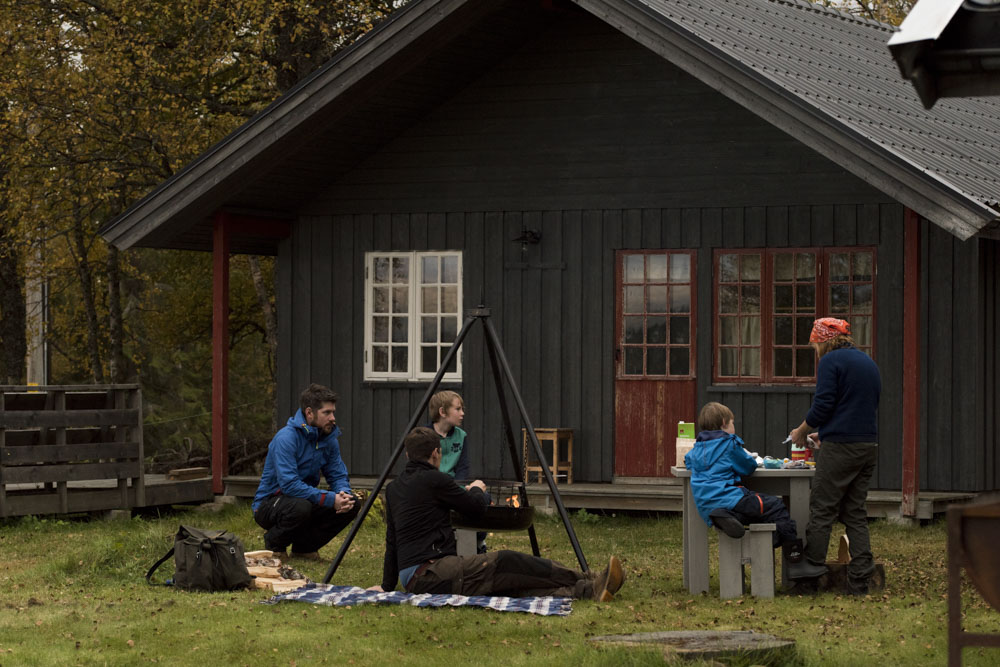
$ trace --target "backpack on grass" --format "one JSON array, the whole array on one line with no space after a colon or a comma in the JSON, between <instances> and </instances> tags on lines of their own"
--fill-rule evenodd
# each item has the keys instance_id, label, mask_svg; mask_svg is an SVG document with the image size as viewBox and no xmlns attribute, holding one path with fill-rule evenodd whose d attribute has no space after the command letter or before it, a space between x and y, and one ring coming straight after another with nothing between
<instances>
[{"instance_id":1,"label":"backpack on grass","mask_svg":"<svg viewBox=\"0 0 1000 667\"><path fill-rule=\"evenodd\" d=\"M175 573L172 585L185 590L224 591L247 588L253 580L246 566L243 546L236 536L224 530L204 530L181 525L176 535L173 548L146 573L146 581L152 585L151 577L158 567L174 556L175 560Z\"/></svg>"}]
</instances>

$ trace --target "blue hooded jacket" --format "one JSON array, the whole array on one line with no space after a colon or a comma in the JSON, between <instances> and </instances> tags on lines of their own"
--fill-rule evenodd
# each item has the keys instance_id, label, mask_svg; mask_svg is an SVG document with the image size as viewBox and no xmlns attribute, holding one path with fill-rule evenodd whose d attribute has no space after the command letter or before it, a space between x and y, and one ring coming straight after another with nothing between
<instances>
[{"instance_id":1,"label":"blue hooded jacket","mask_svg":"<svg viewBox=\"0 0 1000 667\"><path fill-rule=\"evenodd\" d=\"M335 494L342 491L350 493L351 489L347 469L341 457L338 438L342 431L336 425L330 434L320 438L318 429L307 424L301 408L274 437L270 443L259 486L252 504L254 512L266 497L279 492L286 496L308 499L315 504L333 507ZM330 487L330 491L322 491L317 488L321 472Z\"/></svg>"},{"instance_id":2,"label":"blue hooded jacket","mask_svg":"<svg viewBox=\"0 0 1000 667\"><path fill-rule=\"evenodd\" d=\"M756 460L744 450L742 438L719 429L718 431L703 431L698 434L695 445L685 456L685 465L691 472L691 490L699 515L710 525L709 513L715 509L732 509L748 492L740 485L742 476L747 476L753 473L757 466Z\"/></svg>"}]
</instances>

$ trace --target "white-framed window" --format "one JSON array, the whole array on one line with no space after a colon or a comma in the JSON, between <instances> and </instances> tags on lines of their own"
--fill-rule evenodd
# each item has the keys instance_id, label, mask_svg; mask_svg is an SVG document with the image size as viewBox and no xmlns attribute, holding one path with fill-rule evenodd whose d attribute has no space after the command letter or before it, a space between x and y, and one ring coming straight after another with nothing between
<instances>
[{"instance_id":1,"label":"white-framed window","mask_svg":"<svg viewBox=\"0 0 1000 667\"><path fill-rule=\"evenodd\" d=\"M365 327L364 380L388 380L419 381L432 379L456 338L461 325L462 289L462 253L458 251L429 251L425 252L368 252L365 258ZM460 354L455 357L444 375L445 380L460 381L462 369Z\"/></svg>"}]
</instances>

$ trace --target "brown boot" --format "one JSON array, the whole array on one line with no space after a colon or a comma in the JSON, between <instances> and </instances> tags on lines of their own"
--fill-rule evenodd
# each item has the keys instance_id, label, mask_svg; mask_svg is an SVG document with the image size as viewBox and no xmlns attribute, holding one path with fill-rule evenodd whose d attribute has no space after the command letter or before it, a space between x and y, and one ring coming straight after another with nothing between
<instances>
[{"instance_id":1,"label":"brown boot","mask_svg":"<svg viewBox=\"0 0 1000 667\"><path fill-rule=\"evenodd\" d=\"M612 556L607 567L596 578L593 585L593 593L595 601L606 602L611 601L616 593L624 583L625 575L620 559L616 556Z\"/></svg>"},{"instance_id":2,"label":"brown boot","mask_svg":"<svg viewBox=\"0 0 1000 667\"><path fill-rule=\"evenodd\" d=\"M310 552L299 552L291 551L291 557L297 559L316 561L325 561L325 559L320 555L318 551Z\"/></svg>"}]
</instances>

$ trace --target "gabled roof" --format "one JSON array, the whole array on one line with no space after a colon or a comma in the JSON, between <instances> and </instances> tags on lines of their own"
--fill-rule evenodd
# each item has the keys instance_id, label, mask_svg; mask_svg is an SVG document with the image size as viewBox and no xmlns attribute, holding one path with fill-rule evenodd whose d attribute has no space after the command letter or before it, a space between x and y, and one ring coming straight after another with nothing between
<instances>
[{"instance_id":1,"label":"gabled roof","mask_svg":"<svg viewBox=\"0 0 1000 667\"><path fill-rule=\"evenodd\" d=\"M963 239L994 228L1000 218L1000 97L941 101L931 112L923 110L912 89L900 78L886 45L895 28L799 0L573 0L574 3L925 217ZM100 231L122 249L135 245L208 248L207 218L220 207L256 211L291 211L301 190L328 181L474 77L553 18L534 0L415 0ZM323 174L290 170L291 156L311 152L322 157ZM448 76L430 77L446 69Z\"/></svg>"}]
</instances>

